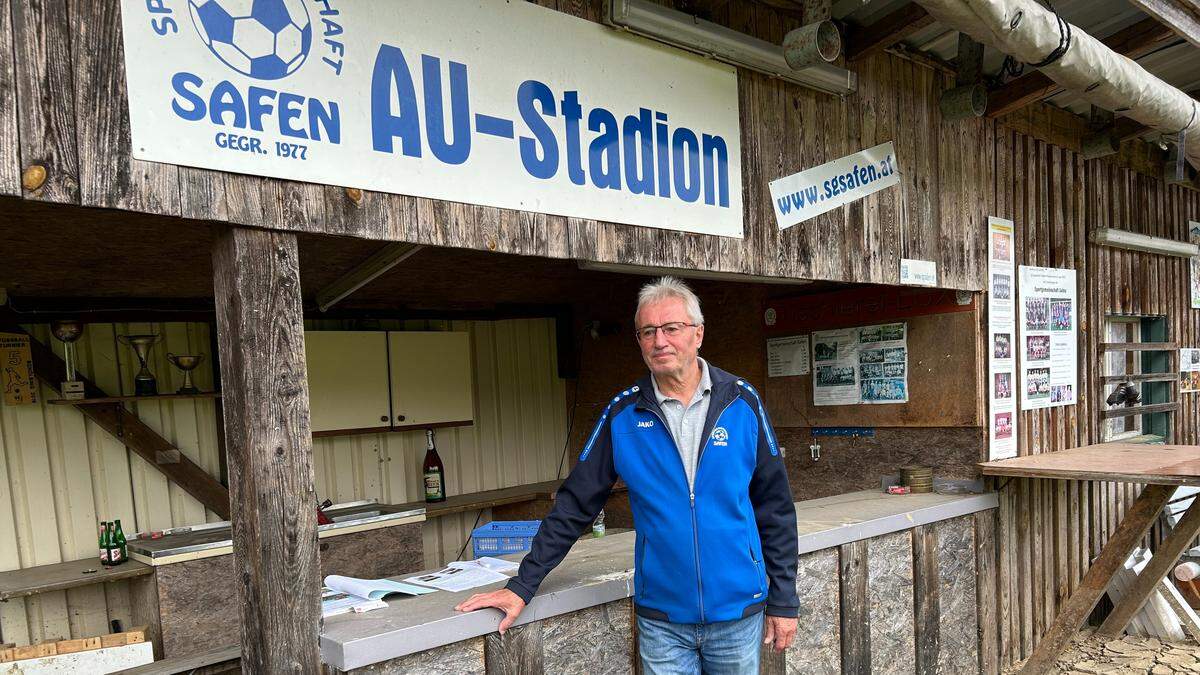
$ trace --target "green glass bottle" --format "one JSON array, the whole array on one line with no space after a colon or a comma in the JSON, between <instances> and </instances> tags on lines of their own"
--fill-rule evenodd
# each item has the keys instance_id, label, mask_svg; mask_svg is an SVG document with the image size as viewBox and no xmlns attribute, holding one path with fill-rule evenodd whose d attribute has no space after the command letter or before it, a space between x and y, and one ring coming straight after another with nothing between
<instances>
[{"instance_id":1,"label":"green glass bottle","mask_svg":"<svg viewBox=\"0 0 1200 675\"><path fill-rule=\"evenodd\" d=\"M114 558L113 564L119 564L124 562L128 559L126 539L122 529L120 519L116 519L115 524L114 535L110 557Z\"/></svg>"},{"instance_id":2,"label":"green glass bottle","mask_svg":"<svg viewBox=\"0 0 1200 675\"><path fill-rule=\"evenodd\" d=\"M108 523L102 520L99 527L99 541L98 545L100 562L104 566L110 565L109 554L109 546L107 534L107 529Z\"/></svg>"}]
</instances>

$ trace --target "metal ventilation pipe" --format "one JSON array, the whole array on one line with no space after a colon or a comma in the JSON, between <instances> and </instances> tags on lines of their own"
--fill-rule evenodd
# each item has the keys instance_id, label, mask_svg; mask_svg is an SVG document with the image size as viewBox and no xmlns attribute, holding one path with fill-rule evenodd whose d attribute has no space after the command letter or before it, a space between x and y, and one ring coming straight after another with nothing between
<instances>
[{"instance_id":1,"label":"metal ventilation pipe","mask_svg":"<svg viewBox=\"0 0 1200 675\"><path fill-rule=\"evenodd\" d=\"M1061 86L1079 95L1094 105L1126 116L1170 136L1183 136L1183 150L1190 164L1200 167L1200 104L1185 93L1161 80L1130 59L1114 52L1092 36L1067 22L1034 0L916 0L940 23L968 34L977 40L1036 67Z\"/></svg>"}]
</instances>

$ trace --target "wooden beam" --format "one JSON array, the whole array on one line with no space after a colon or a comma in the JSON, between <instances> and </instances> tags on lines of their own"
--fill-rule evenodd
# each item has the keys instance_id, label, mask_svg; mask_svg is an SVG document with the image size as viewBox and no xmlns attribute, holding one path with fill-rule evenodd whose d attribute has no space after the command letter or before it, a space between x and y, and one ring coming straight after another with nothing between
<instances>
[{"instance_id":1,"label":"wooden beam","mask_svg":"<svg viewBox=\"0 0 1200 675\"><path fill-rule=\"evenodd\" d=\"M295 234L235 227L225 230L213 241L212 258L231 499L234 564L233 580L238 589L241 625L242 671L320 673L319 640L321 579L317 546L317 521L297 242Z\"/></svg>"},{"instance_id":2,"label":"wooden beam","mask_svg":"<svg viewBox=\"0 0 1200 675\"><path fill-rule=\"evenodd\" d=\"M870 604L868 592L868 552L867 541L863 540L841 545L839 549L840 583L842 673L846 675L868 675L872 672L870 634Z\"/></svg>"},{"instance_id":3,"label":"wooden beam","mask_svg":"<svg viewBox=\"0 0 1200 675\"><path fill-rule=\"evenodd\" d=\"M1136 580L1117 604L1096 633L1101 636L1115 637L1121 634L1131 619L1141 608L1157 587L1159 582L1164 579L1200 532L1200 506L1197 501L1193 501L1182 518L1159 546Z\"/></svg>"},{"instance_id":4,"label":"wooden beam","mask_svg":"<svg viewBox=\"0 0 1200 675\"><path fill-rule=\"evenodd\" d=\"M847 61L855 61L863 59L880 52L903 40L914 33L933 24L934 20L924 8L914 2L909 2L867 27L847 29Z\"/></svg>"},{"instance_id":5,"label":"wooden beam","mask_svg":"<svg viewBox=\"0 0 1200 675\"><path fill-rule=\"evenodd\" d=\"M1061 92L1063 88L1039 71L1031 71L1013 79L989 93L989 99L987 116L994 117L1006 114ZM1171 30L1154 19L1145 19L1102 40L1104 44L1114 51L1135 60L1176 37Z\"/></svg>"},{"instance_id":6,"label":"wooden beam","mask_svg":"<svg viewBox=\"0 0 1200 675\"><path fill-rule=\"evenodd\" d=\"M915 654L915 672L919 675L935 675L938 671L938 656L940 649L940 619L939 576L936 532L933 525L922 525L912 529L914 588L914 625L916 649Z\"/></svg>"},{"instance_id":7,"label":"wooden beam","mask_svg":"<svg viewBox=\"0 0 1200 675\"><path fill-rule=\"evenodd\" d=\"M1092 564L1076 589L1062 605L1056 618L1019 673L1034 675L1052 672L1057 656L1070 641L1105 592L1112 577L1138 545L1174 492L1175 486L1157 485L1146 485L1122 519L1097 558Z\"/></svg>"},{"instance_id":8,"label":"wooden beam","mask_svg":"<svg viewBox=\"0 0 1200 675\"><path fill-rule=\"evenodd\" d=\"M1130 3L1152 17L1195 46L1200 47L1200 0L1130 0Z\"/></svg>"},{"instance_id":9,"label":"wooden beam","mask_svg":"<svg viewBox=\"0 0 1200 675\"><path fill-rule=\"evenodd\" d=\"M229 493L225 487L171 443L118 403L93 405L80 405L75 408L85 417L113 436L203 505L223 518L228 518L230 510ZM65 376L65 364L50 348L35 339L30 339L35 375L49 387L58 391ZM109 395L92 381L77 372L76 378L84 383L87 398L103 398ZM0 319L0 331L26 333L21 327ZM177 455L178 461L160 464L159 457Z\"/></svg>"}]
</instances>

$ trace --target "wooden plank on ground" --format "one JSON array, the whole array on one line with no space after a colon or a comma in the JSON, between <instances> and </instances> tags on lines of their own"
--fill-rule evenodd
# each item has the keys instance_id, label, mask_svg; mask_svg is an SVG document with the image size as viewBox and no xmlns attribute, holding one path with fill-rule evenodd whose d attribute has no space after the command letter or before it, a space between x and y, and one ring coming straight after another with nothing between
<instances>
[{"instance_id":1,"label":"wooden plank on ground","mask_svg":"<svg viewBox=\"0 0 1200 675\"><path fill-rule=\"evenodd\" d=\"M1033 675L1050 672L1058 655L1069 642L1105 591L1114 574L1134 550L1173 493L1173 488L1161 485L1147 485L1122 520L1105 547L1092 565L1076 590L1064 604L1056 619L1020 672Z\"/></svg>"},{"instance_id":2,"label":"wooden plank on ground","mask_svg":"<svg viewBox=\"0 0 1200 675\"><path fill-rule=\"evenodd\" d=\"M91 637L63 640L56 642L56 654L66 654L97 649L101 649L101 637Z\"/></svg>"}]
</instances>

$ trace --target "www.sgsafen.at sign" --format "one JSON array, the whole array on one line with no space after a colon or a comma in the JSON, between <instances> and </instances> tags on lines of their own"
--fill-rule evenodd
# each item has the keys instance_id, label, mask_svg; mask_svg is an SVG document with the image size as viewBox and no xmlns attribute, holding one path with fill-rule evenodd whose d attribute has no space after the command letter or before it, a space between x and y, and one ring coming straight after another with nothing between
<instances>
[{"instance_id":1,"label":"www.sgsafen.at sign","mask_svg":"<svg viewBox=\"0 0 1200 675\"><path fill-rule=\"evenodd\" d=\"M735 69L529 3L483 0L121 0L134 158L623 223L740 237L743 228L737 86Z\"/></svg>"},{"instance_id":2,"label":"www.sgsafen.at sign","mask_svg":"<svg viewBox=\"0 0 1200 675\"><path fill-rule=\"evenodd\" d=\"M898 183L900 177L893 144L889 142L771 182L769 187L779 228L784 229Z\"/></svg>"}]
</instances>

